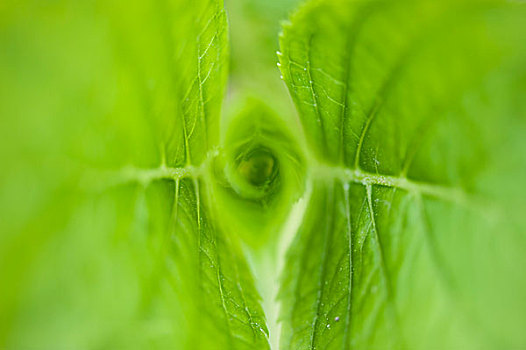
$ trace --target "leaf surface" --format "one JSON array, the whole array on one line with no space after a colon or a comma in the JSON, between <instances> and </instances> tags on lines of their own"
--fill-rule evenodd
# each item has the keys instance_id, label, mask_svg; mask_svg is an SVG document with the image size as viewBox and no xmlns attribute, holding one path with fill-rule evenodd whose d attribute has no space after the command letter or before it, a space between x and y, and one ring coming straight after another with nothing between
<instances>
[{"instance_id":1,"label":"leaf surface","mask_svg":"<svg viewBox=\"0 0 526 350\"><path fill-rule=\"evenodd\" d=\"M524 198L525 150L526 111L521 99L526 90L525 47L519 38L525 33L524 4L494 1L350 1L326 0L307 2L284 27L280 42L280 63L283 76L297 108L309 143L311 195L304 221L288 255L281 294L283 327L280 344L285 349L473 348L510 348L524 346L525 307L526 279L516 268L525 264L524 254L526 222L520 213L526 208Z\"/></svg>"},{"instance_id":2,"label":"leaf surface","mask_svg":"<svg viewBox=\"0 0 526 350\"><path fill-rule=\"evenodd\" d=\"M2 158L7 170L1 174L2 234L0 238L0 316L0 344L7 348L69 349L74 348L226 348L239 349L268 348L267 331L258 295L241 249L228 227L220 226L209 179L210 154L215 152L219 142L219 117L227 73L227 23L222 1L210 0L188 1L174 0L145 2L112 1L96 3L72 1L7 3L0 6L2 83L0 99Z\"/></svg>"}]
</instances>

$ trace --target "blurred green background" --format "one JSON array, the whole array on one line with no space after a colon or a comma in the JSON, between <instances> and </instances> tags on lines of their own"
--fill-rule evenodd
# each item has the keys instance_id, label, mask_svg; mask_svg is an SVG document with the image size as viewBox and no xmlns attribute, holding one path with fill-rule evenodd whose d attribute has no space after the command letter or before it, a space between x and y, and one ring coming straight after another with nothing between
<instances>
[{"instance_id":1,"label":"blurred green background","mask_svg":"<svg viewBox=\"0 0 526 350\"><path fill-rule=\"evenodd\" d=\"M226 0L225 4L229 18L231 44L231 54L229 92L227 99L227 103L238 95L247 94L252 94L262 99L275 109L279 110L290 119L290 115L295 113L286 87L281 80L279 70L277 66L278 34L281 30L281 22L287 19L290 12L299 4L299 0L246 0L242 1Z\"/></svg>"}]
</instances>

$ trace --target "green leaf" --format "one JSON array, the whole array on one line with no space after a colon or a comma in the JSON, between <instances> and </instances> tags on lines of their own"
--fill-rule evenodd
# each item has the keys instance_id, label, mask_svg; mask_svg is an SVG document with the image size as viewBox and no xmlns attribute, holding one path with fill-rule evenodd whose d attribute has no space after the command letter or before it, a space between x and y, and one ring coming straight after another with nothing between
<instances>
[{"instance_id":1,"label":"green leaf","mask_svg":"<svg viewBox=\"0 0 526 350\"><path fill-rule=\"evenodd\" d=\"M310 198L302 226L289 251L281 294L283 326L280 345L285 349L373 349L400 348L482 349L519 348L525 346L526 279L520 267L525 266L526 222L522 214L526 208L524 177L526 173L526 109L522 99L526 92L526 48L524 44L526 8L524 4L500 1L363 1L323 0L306 3L284 27L279 55L282 73L299 113L309 145Z\"/></svg>"},{"instance_id":2,"label":"green leaf","mask_svg":"<svg viewBox=\"0 0 526 350\"><path fill-rule=\"evenodd\" d=\"M2 79L0 94L2 173L0 177L2 219L0 229L0 347L55 349L88 348L226 348L239 349L268 348L268 331L252 278L236 237L219 221L222 209L216 206L211 187L209 164L219 145L219 117L227 73L227 35L225 11L220 0L141 2L115 1L98 3L71 1L9 3L0 5L0 63Z\"/></svg>"},{"instance_id":3,"label":"green leaf","mask_svg":"<svg viewBox=\"0 0 526 350\"><path fill-rule=\"evenodd\" d=\"M293 1L259 0L232 5L235 46L227 111L220 117L227 78L227 25L222 0L109 1L97 2L59 0L51 2L3 2L0 6L0 155L0 347L57 349L86 348L266 349L276 342L275 272L282 263L281 249L292 240L284 269L281 290L281 348L323 348L497 349L525 347L526 316L525 238L526 106L523 100L526 90L526 8L521 2L489 0L413 0L379 1L312 0L300 8L283 30L280 59L282 73L297 108L303 130L298 130L271 59L271 30L258 26L279 17ZM262 303L268 313L271 336L267 328Z\"/></svg>"},{"instance_id":4,"label":"green leaf","mask_svg":"<svg viewBox=\"0 0 526 350\"><path fill-rule=\"evenodd\" d=\"M305 172L305 161L303 153L296 140L277 113L260 100L249 98L240 105L228 127L228 131L221 145L221 153L217 158L215 164L215 181L216 205L221 208L230 208L222 213L221 222L234 230L248 244L253 248L269 251L275 247L279 234L292 206L304 192ZM263 170L258 165L258 160L268 166Z\"/></svg>"}]
</instances>

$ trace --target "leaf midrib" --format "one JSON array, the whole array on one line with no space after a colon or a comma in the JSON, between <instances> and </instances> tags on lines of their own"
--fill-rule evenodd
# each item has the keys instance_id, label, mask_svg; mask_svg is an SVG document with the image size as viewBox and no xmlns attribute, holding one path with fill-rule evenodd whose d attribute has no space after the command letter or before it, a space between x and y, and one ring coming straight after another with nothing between
<instances>
[{"instance_id":1,"label":"leaf midrib","mask_svg":"<svg viewBox=\"0 0 526 350\"><path fill-rule=\"evenodd\" d=\"M311 167L314 177L320 179L339 179L344 182L356 183L366 186L374 185L400 189L412 193L425 195L460 205L465 207L469 207L481 199L469 193L463 188L415 180L409 178L405 176L383 175L385 174L367 172L359 168L354 169L340 166L326 165L319 164ZM196 179L201 177L206 172L205 168L209 165L206 161L199 167L189 165L182 167L171 167L163 165L155 168L142 168L131 166L124 167L119 170L111 172L109 183L115 185L137 182L146 185L154 181L163 179L176 180L180 180L184 178Z\"/></svg>"}]
</instances>

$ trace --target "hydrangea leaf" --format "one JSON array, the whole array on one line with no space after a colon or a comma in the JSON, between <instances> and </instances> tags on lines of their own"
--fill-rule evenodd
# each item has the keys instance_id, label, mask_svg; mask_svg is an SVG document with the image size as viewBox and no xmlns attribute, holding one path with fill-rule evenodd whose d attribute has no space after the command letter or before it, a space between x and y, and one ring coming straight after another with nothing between
<instances>
[{"instance_id":1,"label":"hydrangea leaf","mask_svg":"<svg viewBox=\"0 0 526 350\"><path fill-rule=\"evenodd\" d=\"M282 349L324 349L447 348L478 349L513 348L525 346L526 279L519 267L525 265L526 223L524 217L526 188L522 180L526 171L526 110L522 99L526 91L526 48L522 40L526 32L524 4L504 1L359 1L323 0L307 2L284 26L279 57L283 76L298 110L308 143L311 196L302 226L288 254L281 294L283 329L281 339Z\"/></svg>"},{"instance_id":2,"label":"hydrangea leaf","mask_svg":"<svg viewBox=\"0 0 526 350\"><path fill-rule=\"evenodd\" d=\"M0 67L2 79L0 94L2 173L0 177L2 220L0 230L0 347L49 349L94 348L226 348L239 349L268 348L267 331L257 291L239 244L227 226L219 225L220 209L215 205L209 179L210 156L218 148L220 107L226 83L228 53L226 16L221 0L173 0L148 2L110 1L7 2L0 5Z\"/></svg>"}]
</instances>

